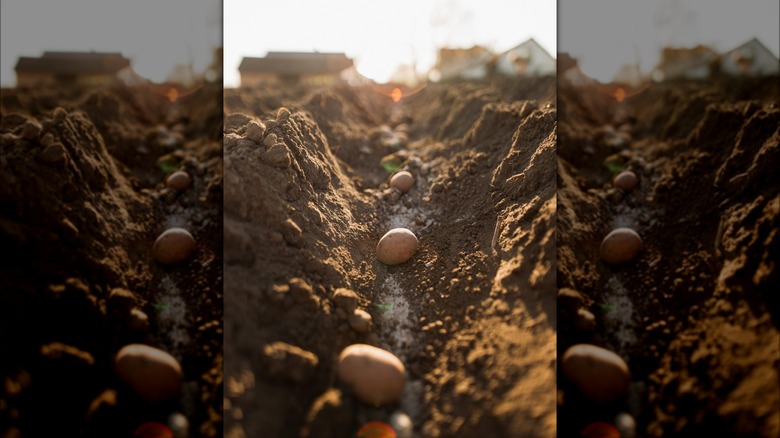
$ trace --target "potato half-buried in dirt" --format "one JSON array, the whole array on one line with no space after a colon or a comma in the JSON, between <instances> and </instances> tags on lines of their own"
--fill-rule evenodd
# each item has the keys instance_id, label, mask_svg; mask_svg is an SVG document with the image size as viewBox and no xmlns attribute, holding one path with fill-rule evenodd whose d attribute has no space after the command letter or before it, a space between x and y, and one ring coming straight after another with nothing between
<instances>
[{"instance_id":1,"label":"potato half-buried in dirt","mask_svg":"<svg viewBox=\"0 0 780 438\"><path fill-rule=\"evenodd\" d=\"M383 263L389 265L397 265L408 261L414 254L418 248L419 243L415 235L409 230L405 228L396 228L387 232L380 240L376 248L377 258Z\"/></svg>"},{"instance_id":2,"label":"potato half-buried in dirt","mask_svg":"<svg viewBox=\"0 0 780 438\"><path fill-rule=\"evenodd\" d=\"M414 185L415 181L413 176L410 172L406 171L400 171L392 176L389 183L390 187L396 188L403 193L409 192Z\"/></svg>"},{"instance_id":3,"label":"potato half-buried in dirt","mask_svg":"<svg viewBox=\"0 0 780 438\"><path fill-rule=\"evenodd\" d=\"M386 405L398 401L404 391L405 383L405 368L400 359L390 352L367 344L354 344L345 348L339 356L338 365L338 375L340 380L349 385L358 399L373 406Z\"/></svg>"},{"instance_id":4,"label":"potato half-buried in dirt","mask_svg":"<svg viewBox=\"0 0 780 438\"><path fill-rule=\"evenodd\" d=\"M604 239L601 245L600 251L602 259L611 264L619 264L626 263L634 259L638 254L642 248L642 241L640 237L634 230L627 228L617 228L608 234Z\"/></svg>"},{"instance_id":5,"label":"potato half-buried in dirt","mask_svg":"<svg viewBox=\"0 0 780 438\"><path fill-rule=\"evenodd\" d=\"M193 237L187 230L180 228L170 228L161 234L155 242L152 251L154 259L163 264L173 264L178 263L186 259L195 249L196 243Z\"/></svg>"},{"instance_id":6,"label":"potato half-buried in dirt","mask_svg":"<svg viewBox=\"0 0 780 438\"><path fill-rule=\"evenodd\" d=\"M630 375L627 364L616 354L598 346L587 344L578 344L569 348L563 356L561 367L564 375L587 397L598 402L605 402L622 397L627 393L630 380Z\"/></svg>"},{"instance_id":7,"label":"potato half-buried in dirt","mask_svg":"<svg viewBox=\"0 0 780 438\"><path fill-rule=\"evenodd\" d=\"M183 381L183 376L181 367L176 359L165 351L144 344L128 344L117 353L115 360L115 371L120 380L124 382L140 397L153 403L169 400L179 395Z\"/></svg>"}]
</instances>

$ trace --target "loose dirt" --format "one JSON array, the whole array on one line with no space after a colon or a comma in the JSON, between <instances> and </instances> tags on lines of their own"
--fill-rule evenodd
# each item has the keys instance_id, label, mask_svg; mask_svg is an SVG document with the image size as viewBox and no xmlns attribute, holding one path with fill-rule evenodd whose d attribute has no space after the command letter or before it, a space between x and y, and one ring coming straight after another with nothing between
<instances>
[{"instance_id":1,"label":"loose dirt","mask_svg":"<svg viewBox=\"0 0 780 438\"><path fill-rule=\"evenodd\" d=\"M350 437L367 421L387 421L394 412L402 411L413 419L414 437L555 436L555 171L556 115L554 78L434 84L397 102L369 87L331 86L320 88L297 86L225 90L225 314L226 436ZM368 343L391 351L402 360L408 372L405 393L399 404L378 409L361 403L336 379L335 361L342 349L353 343ZM376 244L383 234L399 226L415 232L421 247L409 262L395 266L382 265L375 257ZM348 326L346 313L334 304L333 293L339 287L356 291L360 307L370 313L374 322L369 334L357 333ZM416 185L405 195L387 185L394 170L409 170L415 177ZM284 105L292 115L275 120L278 108ZM262 136L257 136L259 122L266 125Z\"/></svg>"},{"instance_id":2,"label":"loose dirt","mask_svg":"<svg viewBox=\"0 0 780 438\"><path fill-rule=\"evenodd\" d=\"M560 436L577 436L586 425L595 421L612 422L620 411L629 412L637 421L636 437L742 436L769 437L780 436L780 388L777 371L780 360L780 336L778 332L778 228L780 217L780 181L774 176L780 152L780 83L776 77L764 79L720 79L707 82L675 82L653 85L618 103L604 88L563 85L559 89L558 286L575 289L584 295L587 307L597 318L594 332L577 328L572 312L561 317L557 352L561 354L574 343L589 342L611 349L627 361L633 378L627 399L600 406L582 399L561 376L559 402ZM616 227L632 227L643 239L644 247L638 258L624 265L609 266L597 258L603 237ZM610 177L625 167L639 175L639 187L627 193L611 188Z\"/></svg>"},{"instance_id":3,"label":"loose dirt","mask_svg":"<svg viewBox=\"0 0 780 438\"><path fill-rule=\"evenodd\" d=\"M179 411L187 416L191 436L222 436L222 206L221 85L204 86L172 103L154 88L122 86L2 89L0 169L0 239L4 261L0 273L0 374L4 380L0 396L0 426L5 436L130 436L143 422L167 422L168 415ZM123 346L138 341L170 352L182 365L185 381L182 397L161 405L150 405L138 399L119 382L113 372L113 355ZM166 267L152 260L152 245L159 234L169 227L186 227L196 239L197 249L185 262ZM193 185L181 194L165 187L165 175L178 168L191 174ZM129 314L132 306L147 314L149 328ZM126 300L108 300L111 291L125 288Z\"/></svg>"}]
</instances>

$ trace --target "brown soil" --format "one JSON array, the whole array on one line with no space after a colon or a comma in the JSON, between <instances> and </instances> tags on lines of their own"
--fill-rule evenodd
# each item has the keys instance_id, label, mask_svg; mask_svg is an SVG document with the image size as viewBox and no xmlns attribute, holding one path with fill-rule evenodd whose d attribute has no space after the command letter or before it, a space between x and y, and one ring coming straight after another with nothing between
<instances>
[{"instance_id":1,"label":"brown soil","mask_svg":"<svg viewBox=\"0 0 780 438\"><path fill-rule=\"evenodd\" d=\"M396 104L372 88L341 85L317 89L292 87L278 91L243 89L225 91L226 117L225 164L225 314L226 433L230 437L276 436L351 437L364 422L385 420L398 409L412 417L416 436L435 437L550 437L556 432L555 397L555 171L556 114L554 77L510 82L468 82L431 85ZM352 343L368 343L390 350L405 363L408 384L398 405L376 409L360 402L336 380L335 361L341 350ZM413 230L421 246L410 262L388 267L375 260L376 243L385 232L399 226ZM334 304L333 292L342 286L356 291L360 307L372 314L373 327L366 335L349 328L345 313ZM389 174L380 163L383 157L393 153L416 178L416 186L405 195L387 186ZM291 116L268 129L285 145L269 147L246 131L249 122L273 119L279 106L290 108ZM395 127L402 122L409 126L409 144L398 149L382 143L379 126Z\"/></svg>"},{"instance_id":2,"label":"brown soil","mask_svg":"<svg viewBox=\"0 0 780 438\"><path fill-rule=\"evenodd\" d=\"M152 421L166 422L171 412L183 412L189 419L191 436L222 436L222 365L222 207L221 86L205 86L172 104L148 88L134 87L39 89L3 89L0 167L0 245L3 250L3 265L0 271L0 377L0 431L7 437L80 436L130 436L141 423ZM161 405L150 405L139 400L117 380L112 370L113 356L123 345L136 341L169 351L182 365L186 383L180 399ZM187 261L177 266L161 266L150 257L156 237L169 226L187 227L197 241L197 249ZM134 329L128 318L129 308L108 301L109 293L119 287L134 293L136 307L148 315L149 329ZM190 173L193 183L188 191L178 194L164 187L165 174L180 168Z\"/></svg>"},{"instance_id":3,"label":"brown soil","mask_svg":"<svg viewBox=\"0 0 780 438\"><path fill-rule=\"evenodd\" d=\"M577 342L591 342L615 351L626 360L633 376L628 398L604 406L585 401L562 377L559 381L560 436L577 436L586 425L597 420L611 422L619 411L629 412L637 419L637 437L737 436L744 437L775 437L780 435L780 387L777 382L780 353L777 250L780 242L780 183L775 174L780 157L780 82L777 78L655 84L620 103L595 88L576 88L564 84L559 88L560 124L558 194L558 286L581 291L597 322L593 332L576 328L571 314L561 314L558 354ZM599 243L610 230L619 226L633 227L643 239L644 247L638 258L623 266L609 266L599 260ZM615 171L624 166L640 176L637 190L623 194L610 186L611 168ZM629 134L618 142L607 124L617 128L626 123Z\"/></svg>"}]
</instances>

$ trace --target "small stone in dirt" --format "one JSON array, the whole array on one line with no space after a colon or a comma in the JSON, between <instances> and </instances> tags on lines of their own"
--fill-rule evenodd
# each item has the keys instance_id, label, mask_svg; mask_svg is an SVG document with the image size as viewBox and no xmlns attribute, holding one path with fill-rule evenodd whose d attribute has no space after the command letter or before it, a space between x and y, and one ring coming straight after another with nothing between
<instances>
[{"instance_id":1,"label":"small stone in dirt","mask_svg":"<svg viewBox=\"0 0 780 438\"><path fill-rule=\"evenodd\" d=\"M67 110L66 110L62 107L58 107L53 110L52 115L52 116L55 121L60 121L64 120L67 116L68 115Z\"/></svg>"},{"instance_id":2,"label":"small stone in dirt","mask_svg":"<svg viewBox=\"0 0 780 438\"><path fill-rule=\"evenodd\" d=\"M579 308L583 305L584 301L584 297L577 291L573 289L569 288L562 288L558 291L557 298L557 305L560 307L564 307L570 309L575 310Z\"/></svg>"},{"instance_id":3,"label":"small stone in dirt","mask_svg":"<svg viewBox=\"0 0 780 438\"><path fill-rule=\"evenodd\" d=\"M173 438L187 438L189 435L189 422L187 416L180 412L175 412L170 414L167 421L168 426L171 430L173 434Z\"/></svg>"},{"instance_id":4,"label":"small stone in dirt","mask_svg":"<svg viewBox=\"0 0 780 438\"><path fill-rule=\"evenodd\" d=\"M294 383L299 384L306 382L312 375L318 363L318 357L310 352L295 346L280 342L276 342L266 345L263 349L263 361L267 371L271 377L285 379Z\"/></svg>"},{"instance_id":5,"label":"small stone in dirt","mask_svg":"<svg viewBox=\"0 0 780 438\"><path fill-rule=\"evenodd\" d=\"M284 143L275 143L267 149L263 155L264 161L270 165L275 167L284 169L290 167L292 163L292 159L290 155L289 150Z\"/></svg>"},{"instance_id":6,"label":"small stone in dirt","mask_svg":"<svg viewBox=\"0 0 780 438\"><path fill-rule=\"evenodd\" d=\"M42 136L40 140L40 144L45 147L47 147L54 143L54 137L52 133L47 133Z\"/></svg>"},{"instance_id":7,"label":"small stone in dirt","mask_svg":"<svg viewBox=\"0 0 780 438\"><path fill-rule=\"evenodd\" d=\"M188 173L180 170L171 173L166 180L167 187L174 189L181 192L185 190L190 187L191 182L191 178Z\"/></svg>"},{"instance_id":8,"label":"small stone in dirt","mask_svg":"<svg viewBox=\"0 0 780 438\"><path fill-rule=\"evenodd\" d=\"M390 187L392 187L397 189L404 193L408 192L413 187L415 182L414 178L410 172L406 171L400 171L392 176L389 183Z\"/></svg>"},{"instance_id":9,"label":"small stone in dirt","mask_svg":"<svg viewBox=\"0 0 780 438\"><path fill-rule=\"evenodd\" d=\"M144 332L148 329L149 323L148 317L146 313L141 310L137 308L133 308L130 312L128 319L128 327L132 330L139 332Z\"/></svg>"},{"instance_id":10,"label":"small stone in dirt","mask_svg":"<svg viewBox=\"0 0 780 438\"><path fill-rule=\"evenodd\" d=\"M268 147L272 146L272 145L276 144L278 139L276 134L272 133L269 133L265 138L263 141L263 144Z\"/></svg>"},{"instance_id":11,"label":"small stone in dirt","mask_svg":"<svg viewBox=\"0 0 780 438\"><path fill-rule=\"evenodd\" d=\"M265 126L261 123L256 122L258 121L250 121L246 126L246 138L258 144L262 143L264 139L263 137L265 133Z\"/></svg>"},{"instance_id":12,"label":"small stone in dirt","mask_svg":"<svg viewBox=\"0 0 780 438\"><path fill-rule=\"evenodd\" d=\"M614 424L616 428L619 432L621 438L636 438L636 421L632 415L625 412L621 412L615 417Z\"/></svg>"},{"instance_id":13,"label":"small stone in dirt","mask_svg":"<svg viewBox=\"0 0 780 438\"><path fill-rule=\"evenodd\" d=\"M338 357L338 378L350 387L358 399L372 406L378 406L390 404L398 401L404 391L405 383L405 368L400 359L390 352L367 344L354 344L345 348Z\"/></svg>"},{"instance_id":14,"label":"small stone in dirt","mask_svg":"<svg viewBox=\"0 0 780 438\"><path fill-rule=\"evenodd\" d=\"M39 140L42 130L42 126L35 120L31 119L24 123L21 129L20 137L31 141L35 141Z\"/></svg>"},{"instance_id":15,"label":"small stone in dirt","mask_svg":"<svg viewBox=\"0 0 780 438\"><path fill-rule=\"evenodd\" d=\"M152 251L154 259L163 264L173 264L181 262L188 258L195 249L196 243L192 235L186 230L182 228L170 228L161 234L155 242Z\"/></svg>"},{"instance_id":16,"label":"small stone in dirt","mask_svg":"<svg viewBox=\"0 0 780 438\"><path fill-rule=\"evenodd\" d=\"M574 324L578 329L582 331L589 332L594 330L596 325L595 316L589 311L585 309L581 308L578 309L574 319Z\"/></svg>"},{"instance_id":17,"label":"small stone in dirt","mask_svg":"<svg viewBox=\"0 0 780 438\"><path fill-rule=\"evenodd\" d=\"M300 278L293 278L289 280L289 290L291 295L295 301L300 303L311 300L314 294L313 288L309 283L304 280Z\"/></svg>"},{"instance_id":18,"label":"small stone in dirt","mask_svg":"<svg viewBox=\"0 0 780 438\"><path fill-rule=\"evenodd\" d=\"M405 228L396 228L387 232L379 241L376 251L378 260L383 263L389 265L397 265L407 261L412 257L419 247L419 242L415 235L409 230Z\"/></svg>"},{"instance_id":19,"label":"small stone in dirt","mask_svg":"<svg viewBox=\"0 0 780 438\"><path fill-rule=\"evenodd\" d=\"M620 264L628 262L634 259L639 253L642 248L642 241L640 237L634 230L627 228L617 228L608 234L604 239L601 245L600 251L602 259L608 263L613 264Z\"/></svg>"},{"instance_id":20,"label":"small stone in dirt","mask_svg":"<svg viewBox=\"0 0 780 438\"><path fill-rule=\"evenodd\" d=\"M337 307L343 309L347 314L351 314L357 307L358 303L358 295L353 291L349 289L345 288L337 288L334 292L333 300Z\"/></svg>"},{"instance_id":21,"label":"small stone in dirt","mask_svg":"<svg viewBox=\"0 0 780 438\"><path fill-rule=\"evenodd\" d=\"M301 229L293 219L289 218L282 224L282 232L284 240L290 244L294 246L299 247L303 245L304 241L302 234L303 233Z\"/></svg>"},{"instance_id":22,"label":"small stone in dirt","mask_svg":"<svg viewBox=\"0 0 780 438\"><path fill-rule=\"evenodd\" d=\"M412 438L413 434L413 424L411 418L405 412L397 411L392 414L388 420L388 423L390 426L396 433L397 438Z\"/></svg>"},{"instance_id":23,"label":"small stone in dirt","mask_svg":"<svg viewBox=\"0 0 780 438\"><path fill-rule=\"evenodd\" d=\"M365 333L369 332L371 327L372 319L370 314L364 310L360 309L355 309L353 313L348 317L348 323L352 329L359 333Z\"/></svg>"},{"instance_id":24,"label":"small stone in dirt","mask_svg":"<svg viewBox=\"0 0 780 438\"><path fill-rule=\"evenodd\" d=\"M571 347L564 353L561 366L564 376L570 381L587 397L597 402L605 402L617 399L626 395L630 381L630 374L625 361L613 352L591 344L578 344Z\"/></svg>"},{"instance_id":25,"label":"small stone in dirt","mask_svg":"<svg viewBox=\"0 0 780 438\"><path fill-rule=\"evenodd\" d=\"M613 182L614 187L618 188L624 191L632 191L637 186L638 182L637 176L634 172L626 170L619 173L614 177Z\"/></svg>"},{"instance_id":26,"label":"small stone in dirt","mask_svg":"<svg viewBox=\"0 0 780 438\"><path fill-rule=\"evenodd\" d=\"M129 344L122 348L115 357L115 370L119 379L126 383L137 395L146 400L153 403L159 402L177 397L180 393L183 381L183 375L181 367L177 360L167 352L147 345L139 344Z\"/></svg>"},{"instance_id":27,"label":"small stone in dirt","mask_svg":"<svg viewBox=\"0 0 780 438\"><path fill-rule=\"evenodd\" d=\"M123 313L128 313L136 306L137 299L134 293L128 290L121 288L115 288L111 290L108 299L108 307L117 309Z\"/></svg>"},{"instance_id":28,"label":"small stone in dirt","mask_svg":"<svg viewBox=\"0 0 780 438\"><path fill-rule=\"evenodd\" d=\"M276 117L278 121L282 122L287 120L291 115L290 110L284 107L280 107L277 111Z\"/></svg>"}]
</instances>

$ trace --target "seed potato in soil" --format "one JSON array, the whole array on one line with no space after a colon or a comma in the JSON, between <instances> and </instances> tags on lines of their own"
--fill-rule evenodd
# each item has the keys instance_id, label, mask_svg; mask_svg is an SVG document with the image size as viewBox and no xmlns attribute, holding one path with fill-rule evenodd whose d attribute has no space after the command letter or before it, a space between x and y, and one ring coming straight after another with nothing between
<instances>
[{"instance_id":1,"label":"seed potato in soil","mask_svg":"<svg viewBox=\"0 0 780 438\"><path fill-rule=\"evenodd\" d=\"M574 344L594 344L614 352L626 362L632 377L627 396L601 405L588 400L562 372L559 381L559 436L577 436L590 424L600 421L624 426L635 421L636 437L684 437L699 436L780 437L780 391L777 369L780 358L778 279L778 250L780 242L780 180L775 176L780 157L780 81L776 78L718 78L707 81L668 81L627 93L627 99L618 103L604 86L575 87L563 81L559 89L558 264L557 282L569 304L561 308L558 344L559 357ZM598 258L602 239L615 228L633 228L641 237L642 249L629 263L612 265ZM613 187L613 175L625 169L636 174L638 185L630 192ZM595 331L577 324L577 306L594 314ZM615 126L623 133L622 141L614 141Z\"/></svg>"},{"instance_id":2,"label":"seed potato in soil","mask_svg":"<svg viewBox=\"0 0 780 438\"><path fill-rule=\"evenodd\" d=\"M0 376L4 381L0 394L0 424L8 427L9 436L47 436L130 437L142 424L186 416L190 436L222 437L222 203L221 84L205 84L171 103L164 95L169 89L150 85L3 89L0 104L0 244L4 253L0 276ZM113 360L122 347L131 344L144 344L168 353L180 364L183 381L180 392L164 390L165 400L149 402L132 390L135 381L115 372ZM169 267L153 259L153 246L157 237L169 228L185 228L198 243L183 261ZM180 169L190 176L189 185L181 191L166 186L167 175ZM151 388L140 392L147 395L158 390Z\"/></svg>"},{"instance_id":3,"label":"seed potato in soil","mask_svg":"<svg viewBox=\"0 0 780 438\"><path fill-rule=\"evenodd\" d=\"M225 93L225 311L226 437L259 436L347 437L369 421L396 422L410 418L414 437L548 437L556 434L555 395L555 225L556 119L554 78L432 84L396 103L370 86L332 85L318 88L289 83L281 87L227 89ZM406 379L400 401L379 407L362 402L337 375L338 354L352 344L367 344L389 351L404 364ZM416 235L420 245L410 260L390 267L377 259L376 248L381 237L394 228L406 228ZM388 185L389 176L404 169L414 175L414 184L406 194ZM369 331L353 330L355 308L371 316ZM259 125L266 129L258 139Z\"/></svg>"}]
</instances>

